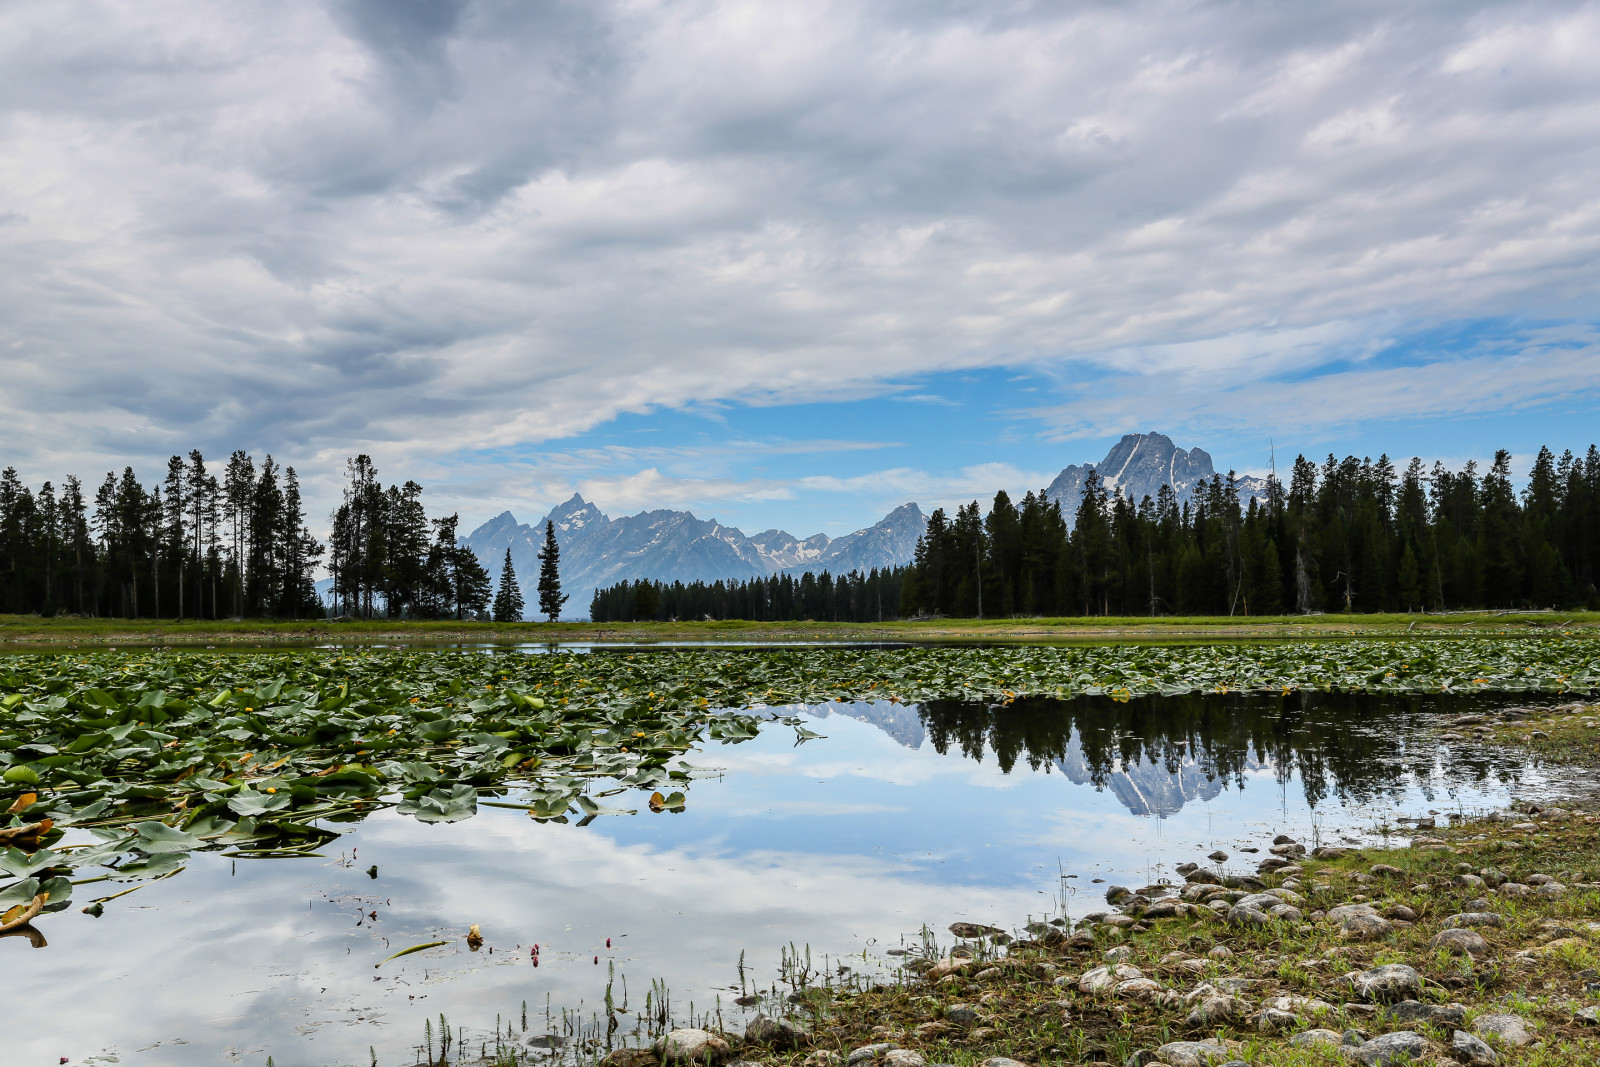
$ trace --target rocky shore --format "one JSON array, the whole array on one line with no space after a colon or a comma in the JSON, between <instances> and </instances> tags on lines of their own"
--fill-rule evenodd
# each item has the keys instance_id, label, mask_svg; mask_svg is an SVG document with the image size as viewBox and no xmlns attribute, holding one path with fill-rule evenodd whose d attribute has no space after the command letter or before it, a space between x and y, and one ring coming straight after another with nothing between
<instances>
[{"instance_id":1,"label":"rocky shore","mask_svg":"<svg viewBox=\"0 0 1600 1067\"><path fill-rule=\"evenodd\" d=\"M1206 864L1179 867L1184 883L1108 888L1105 907L1069 926L1061 920L1016 931L958 922L949 955L908 959L903 982L852 992L814 990L785 1018L760 1016L741 1035L675 1030L650 1048L613 1052L605 1067L690 1063L832 1067L911 1067L1111 1062L1136 1067L1353 1064L1600 1065L1600 817L1587 809L1528 806L1476 819L1420 820L1402 848L1309 847L1284 835L1236 857L1214 852ZM1593 731L1594 708L1573 707L1536 713L1551 721L1543 733ZM1529 716L1517 716L1517 733L1530 736Z\"/></svg>"}]
</instances>

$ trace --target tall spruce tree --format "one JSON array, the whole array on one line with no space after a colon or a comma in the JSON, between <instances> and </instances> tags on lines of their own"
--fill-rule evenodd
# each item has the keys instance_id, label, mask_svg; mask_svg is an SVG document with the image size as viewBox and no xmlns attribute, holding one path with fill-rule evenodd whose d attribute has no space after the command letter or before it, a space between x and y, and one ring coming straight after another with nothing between
<instances>
[{"instance_id":1,"label":"tall spruce tree","mask_svg":"<svg viewBox=\"0 0 1600 1067\"><path fill-rule=\"evenodd\" d=\"M522 621L524 601L513 566L510 548L506 551L498 588L493 601L492 618L497 623Z\"/></svg>"},{"instance_id":2,"label":"tall spruce tree","mask_svg":"<svg viewBox=\"0 0 1600 1067\"><path fill-rule=\"evenodd\" d=\"M561 609L568 597L561 594L559 571L559 549L553 530L553 523L547 520L544 544L539 554L540 572L537 586L540 612L547 616L549 622L558 620Z\"/></svg>"}]
</instances>

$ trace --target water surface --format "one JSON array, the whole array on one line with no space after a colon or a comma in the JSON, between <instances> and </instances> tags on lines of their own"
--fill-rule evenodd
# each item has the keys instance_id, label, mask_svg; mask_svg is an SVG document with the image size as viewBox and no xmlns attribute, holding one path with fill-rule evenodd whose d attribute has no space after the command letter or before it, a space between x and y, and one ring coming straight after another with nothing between
<instances>
[{"instance_id":1,"label":"water surface","mask_svg":"<svg viewBox=\"0 0 1600 1067\"><path fill-rule=\"evenodd\" d=\"M1294 697L1033 701L1012 706L853 704L788 709L823 737L799 743L795 729L777 722L746 743L708 746L689 760L721 772L693 782L685 812L649 814L640 795L607 798L640 813L577 824L539 823L516 811L486 807L465 823L429 826L387 811L369 817L314 859L235 860L201 852L183 873L108 904L98 920L74 910L41 920L48 948L0 940L13 988L4 1008L7 1064L263 1064L411 1064L425 1028L443 1016L475 1034L512 1027L519 1041L601 1013L608 980L626 1040L654 980L667 990L674 1018L720 1012L729 1025L745 1016L731 1001L745 988L770 986L789 945L821 967L880 974L898 963L889 951L959 919L1006 925L1100 907L1106 882L1140 886L1219 847L1232 853L1284 831L1310 842L1371 839L1401 815L1477 810L1553 787L1539 771L1487 747L1446 748L1433 739L1439 716L1482 704L1301 694ZM394 949L446 937L454 944L373 967ZM481 925L486 947L472 953L461 940L471 922Z\"/></svg>"}]
</instances>

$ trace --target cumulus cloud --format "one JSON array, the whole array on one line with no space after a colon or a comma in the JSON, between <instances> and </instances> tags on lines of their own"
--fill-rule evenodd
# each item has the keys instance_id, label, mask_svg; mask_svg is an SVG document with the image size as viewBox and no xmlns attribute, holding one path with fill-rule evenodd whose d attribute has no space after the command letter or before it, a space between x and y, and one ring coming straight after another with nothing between
<instances>
[{"instance_id":1,"label":"cumulus cloud","mask_svg":"<svg viewBox=\"0 0 1600 1067\"><path fill-rule=\"evenodd\" d=\"M328 468L359 448L392 465L565 438L629 412L906 394L905 379L933 371L1047 361L1125 371L1134 355L1180 377L1203 367L1248 390L1357 344L1395 320L1489 315L1590 316L1599 232L1600 10L1580 3L1355 3L1312 9L1155 1L1122 5L930 4L435 0L309 4L21 0L0 12L0 450L40 477L112 457L154 460L177 449L251 447ZM1570 353L1541 370L1539 390L1593 380L1594 354ZM1449 378L1463 403L1500 404L1504 390L1488 357L1484 373ZM1158 387L1144 393L1135 422L1187 411L1185 398Z\"/></svg>"}]
</instances>

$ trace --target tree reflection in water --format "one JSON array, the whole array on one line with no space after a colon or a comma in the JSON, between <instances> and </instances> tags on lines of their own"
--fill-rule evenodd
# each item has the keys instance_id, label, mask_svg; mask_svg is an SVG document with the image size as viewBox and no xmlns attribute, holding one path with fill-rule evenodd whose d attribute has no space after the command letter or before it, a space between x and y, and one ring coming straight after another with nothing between
<instances>
[{"instance_id":1,"label":"tree reflection in water","mask_svg":"<svg viewBox=\"0 0 1600 1067\"><path fill-rule=\"evenodd\" d=\"M1214 696L1151 697L1120 701L1104 697L1023 700L1006 706L933 701L917 708L928 739L941 755L953 748L978 761L991 754L1007 774L1020 760L1034 770L1060 770L1070 781L1110 790L1135 814L1170 815L1189 801L1212 799L1230 784L1242 790L1248 777L1270 772L1282 787L1298 778L1312 809L1329 796L1357 804L1401 796L1413 782L1431 802L1455 786L1489 781L1515 785L1527 767L1518 755L1477 744L1446 745L1437 740L1437 728L1446 717L1511 704L1477 697L1298 693L1284 696L1234 694ZM871 720L871 709L859 706L846 714Z\"/></svg>"}]
</instances>

